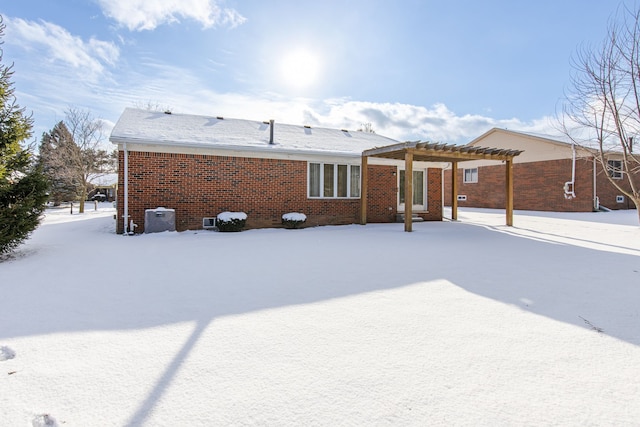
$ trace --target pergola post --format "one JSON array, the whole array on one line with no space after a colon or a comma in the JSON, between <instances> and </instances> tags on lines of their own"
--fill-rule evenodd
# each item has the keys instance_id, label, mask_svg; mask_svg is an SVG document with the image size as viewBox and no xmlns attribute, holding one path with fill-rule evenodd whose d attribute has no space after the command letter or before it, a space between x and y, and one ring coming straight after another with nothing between
<instances>
[{"instance_id":1,"label":"pergola post","mask_svg":"<svg viewBox=\"0 0 640 427\"><path fill-rule=\"evenodd\" d=\"M458 201L457 197L458 189L458 181L457 177L458 161L451 161L452 168L451 188L451 221L457 221L457 215Z\"/></svg>"},{"instance_id":2,"label":"pergola post","mask_svg":"<svg viewBox=\"0 0 640 427\"><path fill-rule=\"evenodd\" d=\"M506 226L513 226L513 205L514 207L513 198L513 159L509 159L505 161L506 175L505 179L506 183Z\"/></svg>"},{"instance_id":3,"label":"pergola post","mask_svg":"<svg viewBox=\"0 0 640 427\"><path fill-rule=\"evenodd\" d=\"M363 155L361 163L361 181L360 204L360 224L364 226L367 222L367 203L368 181L368 157Z\"/></svg>"},{"instance_id":4,"label":"pergola post","mask_svg":"<svg viewBox=\"0 0 640 427\"><path fill-rule=\"evenodd\" d=\"M405 215L404 226L405 232L412 232L412 218L413 196L413 153L408 150L405 153L405 180L404 187Z\"/></svg>"}]
</instances>

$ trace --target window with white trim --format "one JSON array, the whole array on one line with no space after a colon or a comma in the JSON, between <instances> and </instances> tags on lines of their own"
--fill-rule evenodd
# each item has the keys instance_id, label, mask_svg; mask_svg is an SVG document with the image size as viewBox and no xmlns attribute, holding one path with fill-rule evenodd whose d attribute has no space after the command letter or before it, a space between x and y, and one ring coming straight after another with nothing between
<instances>
[{"instance_id":1,"label":"window with white trim","mask_svg":"<svg viewBox=\"0 0 640 427\"><path fill-rule=\"evenodd\" d=\"M325 163L309 163L308 172L308 198L360 198L360 165L356 165Z\"/></svg>"},{"instance_id":2,"label":"window with white trim","mask_svg":"<svg viewBox=\"0 0 640 427\"><path fill-rule=\"evenodd\" d=\"M463 169L463 182L466 183L477 183L478 181L478 168L471 168L467 169Z\"/></svg>"},{"instance_id":3,"label":"window with white trim","mask_svg":"<svg viewBox=\"0 0 640 427\"><path fill-rule=\"evenodd\" d=\"M607 167L610 178L611 177L614 179L622 179L623 177L622 160L608 160L607 163Z\"/></svg>"}]
</instances>

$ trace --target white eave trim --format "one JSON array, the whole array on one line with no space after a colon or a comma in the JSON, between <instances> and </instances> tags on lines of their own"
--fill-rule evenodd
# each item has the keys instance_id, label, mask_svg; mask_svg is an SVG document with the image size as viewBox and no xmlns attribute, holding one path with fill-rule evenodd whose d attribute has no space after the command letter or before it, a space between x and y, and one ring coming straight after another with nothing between
<instances>
[{"instance_id":1,"label":"white eave trim","mask_svg":"<svg viewBox=\"0 0 640 427\"><path fill-rule=\"evenodd\" d=\"M269 146L267 143L264 147L259 147L225 144L220 144L190 143L162 142L140 139L136 139L116 137L110 137L111 143L119 145L127 144L128 151L139 151L162 152L232 156L234 155L248 157L301 160L305 160L311 157L346 158L359 160L361 157L361 153L320 150L288 149L280 148L277 144Z\"/></svg>"}]
</instances>

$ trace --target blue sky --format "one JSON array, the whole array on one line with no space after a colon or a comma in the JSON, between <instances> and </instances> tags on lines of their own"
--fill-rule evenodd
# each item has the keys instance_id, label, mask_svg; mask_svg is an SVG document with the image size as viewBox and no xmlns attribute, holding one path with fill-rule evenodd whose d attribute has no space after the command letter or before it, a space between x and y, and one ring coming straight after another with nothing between
<instances>
[{"instance_id":1,"label":"blue sky","mask_svg":"<svg viewBox=\"0 0 640 427\"><path fill-rule=\"evenodd\" d=\"M608 21L620 5L617 1L593 0L480 1L476 0L358 0L344 1L270 0L223 1L213 0L0 0L0 13L5 22L3 63L14 63L14 80L19 104L33 112L35 137L52 128L70 106L90 110L111 127L125 107L156 105L180 113L212 115L340 128L356 129L363 123L371 123L376 132L400 140L423 140L464 144L493 127L551 134L551 125L570 80L570 59L581 45L595 45L603 39Z\"/></svg>"}]
</instances>

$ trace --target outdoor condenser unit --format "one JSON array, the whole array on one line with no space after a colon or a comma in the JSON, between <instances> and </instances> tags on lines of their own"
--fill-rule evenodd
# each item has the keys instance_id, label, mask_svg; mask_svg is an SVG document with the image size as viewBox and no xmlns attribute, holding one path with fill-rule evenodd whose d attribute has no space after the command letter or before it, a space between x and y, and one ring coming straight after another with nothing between
<instances>
[{"instance_id":1,"label":"outdoor condenser unit","mask_svg":"<svg viewBox=\"0 0 640 427\"><path fill-rule=\"evenodd\" d=\"M175 210L162 207L157 207L159 208L145 210L145 214L144 233L150 233L168 231L175 231Z\"/></svg>"}]
</instances>

